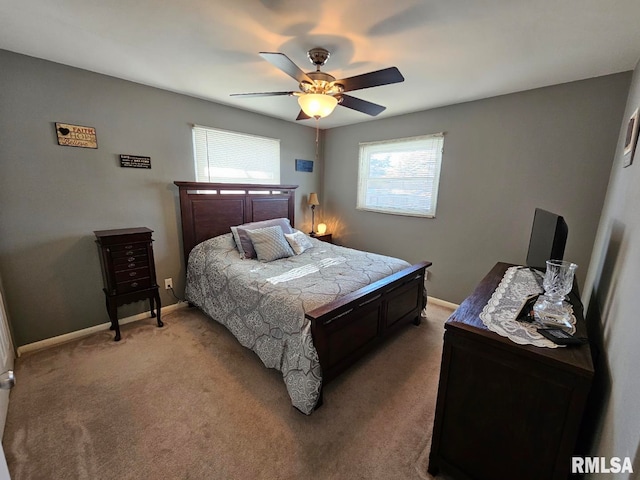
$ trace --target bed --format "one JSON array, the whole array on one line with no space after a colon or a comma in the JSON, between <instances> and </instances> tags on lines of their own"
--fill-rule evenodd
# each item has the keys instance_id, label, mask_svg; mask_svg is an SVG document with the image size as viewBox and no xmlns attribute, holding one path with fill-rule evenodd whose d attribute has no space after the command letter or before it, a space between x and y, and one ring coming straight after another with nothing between
<instances>
[{"instance_id":1,"label":"bed","mask_svg":"<svg viewBox=\"0 0 640 480\"><path fill-rule=\"evenodd\" d=\"M419 324L426 304L425 269L432 264L425 261L412 265L398 259L338 246L308 237L311 246L303 253L269 262L241 258L230 227L253 222L285 218L294 226L295 185L239 185L176 181L179 191L184 256L187 269L186 299L228 328L241 344L255 351L266 366L281 371L293 405L307 415L321 405L323 387L367 352L408 323Z\"/></svg>"}]
</instances>

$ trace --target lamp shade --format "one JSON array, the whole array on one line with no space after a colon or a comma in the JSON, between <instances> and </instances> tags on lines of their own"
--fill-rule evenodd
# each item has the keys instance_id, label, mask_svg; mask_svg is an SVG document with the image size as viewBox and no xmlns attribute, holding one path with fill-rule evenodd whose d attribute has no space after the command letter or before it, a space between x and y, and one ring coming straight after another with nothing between
<instances>
[{"instance_id":1,"label":"lamp shade","mask_svg":"<svg viewBox=\"0 0 640 480\"><path fill-rule=\"evenodd\" d=\"M317 227L317 232L319 235L323 235L326 233L327 229L327 225L323 223L319 223Z\"/></svg>"},{"instance_id":2,"label":"lamp shade","mask_svg":"<svg viewBox=\"0 0 640 480\"><path fill-rule=\"evenodd\" d=\"M312 206L316 206L319 205L319 201L318 198L317 193L310 193L309 196L308 200L308 204Z\"/></svg>"},{"instance_id":3,"label":"lamp shade","mask_svg":"<svg viewBox=\"0 0 640 480\"><path fill-rule=\"evenodd\" d=\"M304 113L310 117L319 118L325 117L332 113L338 102L336 98L330 95L322 94L305 94L298 97L298 102Z\"/></svg>"}]
</instances>

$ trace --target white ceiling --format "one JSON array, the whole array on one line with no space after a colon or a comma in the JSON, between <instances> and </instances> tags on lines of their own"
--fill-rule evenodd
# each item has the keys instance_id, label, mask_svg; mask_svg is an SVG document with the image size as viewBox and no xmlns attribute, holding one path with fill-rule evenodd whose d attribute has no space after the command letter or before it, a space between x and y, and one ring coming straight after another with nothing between
<instances>
[{"instance_id":1,"label":"white ceiling","mask_svg":"<svg viewBox=\"0 0 640 480\"><path fill-rule=\"evenodd\" d=\"M354 96L388 107L378 118L634 69L640 55L640 0L195 0L0 0L0 48L217 102L294 122L299 110L295 97L232 98L231 93L297 90L297 82L261 58L259 51L283 52L304 71L315 70L305 55L310 48L321 46L331 51L331 57L323 69L339 79L396 65L407 80L402 83L349 92ZM374 118L339 106L333 114L320 122L321 129L366 121Z\"/></svg>"}]
</instances>

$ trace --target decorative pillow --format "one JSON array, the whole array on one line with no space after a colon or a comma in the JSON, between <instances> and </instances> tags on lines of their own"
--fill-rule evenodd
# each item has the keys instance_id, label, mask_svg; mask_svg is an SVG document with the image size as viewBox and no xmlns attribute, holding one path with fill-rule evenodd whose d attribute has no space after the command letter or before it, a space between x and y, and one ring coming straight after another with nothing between
<instances>
[{"instance_id":1,"label":"decorative pillow","mask_svg":"<svg viewBox=\"0 0 640 480\"><path fill-rule=\"evenodd\" d=\"M304 233L300 231L296 231L295 233L289 234L284 234L287 241L297 256L299 255L309 248L313 247L312 243L309 239Z\"/></svg>"},{"instance_id":2,"label":"decorative pillow","mask_svg":"<svg viewBox=\"0 0 640 480\"><path fill-rule=\"evenodd\" d=\"M272 226L264 228L252 230L247 230L247 233L250 238L258 258L261 262L269 262L281 258L293 256L294 254L286 239L280 226Z\"/></svg>"},{"instance_id":3,"label":"decorative pillow","mask_svg":"<svg viewBox=\"0 0 640 480\"><path fill-rule=\"evenodd\" d=\"M247 231L273 226L280 226L284 234L285 233L293 233L294 231L290 224L289 218L280 218L268 220L248 223L246 224L230 227L238 250L242 258L256 258L256 252L248 235Z\"/></svg>"}]
</instances>

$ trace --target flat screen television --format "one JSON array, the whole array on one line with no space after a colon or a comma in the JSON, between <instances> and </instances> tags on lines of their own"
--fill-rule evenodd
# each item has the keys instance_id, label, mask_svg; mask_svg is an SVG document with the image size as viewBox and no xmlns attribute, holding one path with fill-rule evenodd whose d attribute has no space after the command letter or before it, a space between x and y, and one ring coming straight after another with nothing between
<instances>
[{"instance_id":1,"label":"flat screen television","mask_svg":"<svg viewBox=\"0 0 640 480\"><path fill-rule=\"evenodd\" d=\"M568 233L568 227L563 217L554 213L538 208L535 211L527 257L527 266L541 270L546 270L546 261L551 259L556 260L562 260L564 254Z\"/></svg>"}]
</instances>

